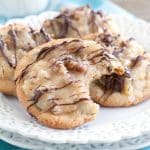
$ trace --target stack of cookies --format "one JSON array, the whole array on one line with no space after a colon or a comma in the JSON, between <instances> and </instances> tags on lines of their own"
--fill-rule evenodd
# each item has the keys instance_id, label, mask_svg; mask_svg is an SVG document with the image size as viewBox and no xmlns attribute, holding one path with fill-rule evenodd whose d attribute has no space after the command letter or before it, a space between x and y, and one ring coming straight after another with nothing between
<instances>
[{"instance_id":1,"label":"stack of cookies","mask_svg":"<svg viewBox=\"0 0 150 150\"><path fill-rule=\"evenodd\" d=\"M111 17L105 15L99 11L95 12L86 6L74 9L68 9L62 12L56 17L49 20L45 20L40 30L36 30L26 25L16 24L9 25L0 29L0 92L9 95L17 96L22 104L30 114L43 124L49 127L65 129L76 127L95 119L99 110L99 106L114 107L119 107L135 105L149 98L150 96L150 54L145 51L133 38L125 38L121 35L117 26Z\"/></svg>"}]
</instances>

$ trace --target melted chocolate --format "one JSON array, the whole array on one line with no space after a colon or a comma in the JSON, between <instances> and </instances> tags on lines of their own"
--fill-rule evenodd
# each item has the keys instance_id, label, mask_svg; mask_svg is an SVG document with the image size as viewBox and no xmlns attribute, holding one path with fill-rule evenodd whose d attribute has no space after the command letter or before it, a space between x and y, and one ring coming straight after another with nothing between
<instances>
[{"instance_id":1,"label":"melted chocolate","mask_svg":"<svg viewBox=\"0 0 150 150\"><path fill-rule=\"evenodd\" d=\"M110 75L104 75L101 77L102 78L95 81L96 85L100 86L104 91L110 91L108 90L113 91L121 92L123 90L124 86L125 78L130 76L127 74L122 75L118 75L114 73Z\"/></svg>"}]
</instances>

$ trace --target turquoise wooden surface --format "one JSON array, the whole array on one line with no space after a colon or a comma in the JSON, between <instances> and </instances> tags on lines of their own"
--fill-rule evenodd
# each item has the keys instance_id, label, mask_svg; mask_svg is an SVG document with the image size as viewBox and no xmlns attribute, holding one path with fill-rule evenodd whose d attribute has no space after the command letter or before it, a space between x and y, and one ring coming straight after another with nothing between
<instances>
[{"instance_id":1,"label":"turquoise wooden surface","mask_svg":"<svg viewBox=\"0 0 150 150\"><path fill-rule=\"evenodd\" d=\"M3 141L0 141L0 150L24 150L26 149L22 149L15 146L13 146Z\"/></svg>"}]
</instances>

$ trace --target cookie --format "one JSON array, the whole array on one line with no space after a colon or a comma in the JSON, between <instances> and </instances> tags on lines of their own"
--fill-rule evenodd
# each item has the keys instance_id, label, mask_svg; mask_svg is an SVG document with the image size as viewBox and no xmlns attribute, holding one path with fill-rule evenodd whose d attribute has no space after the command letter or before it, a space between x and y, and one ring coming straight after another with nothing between
<instances>
[{"instance_id":1,"label":"cookie","mask_svg":"<svg viewBox=\"0 0 150 150\"><path fill-rule=\"evenodd\" d=\"M106 32L102 34L95 34L84 37L86 39L93 40L97 42L106 47L109 51L111 53L116 57L119 59L122 64L126 69L127 75L126 77L122 76L110 75L112 76L104 76L100 79L98 80L94 83L92 83L91 90L91 97L96 100L96 102L104 106L129 106L137 104L149 98L150 98L150 54L143 49L133 38L126 39L126 38L118 34L111 34Z\"/></svg>"},{"instance_id":2,"label":"cookie","mask_svg":"<svg viewBox=\"0 0 150 150\"><path fill-rule=\"evenodd\" d=\"M38 31L34 30L31 28L25 25L17 24L14 24L10 25L3 27L0 28L0 92L11 95L16 95L15 88L14 75L14 71L19 61L22 57L26 53L38 45L50 41L50 37L42 30Z\"/></svg>"},{"instance_id":3,"label":"cookie","mask_svg":"<svg viewBox=\"0 0 150 150\"><path fill-rule=\"evenodd\" d=\"M73 9L67 9L65 10L56 17L53 19L48 19L43 23L42 28L49 34L54 38L63 38L68 37L77 38L81 38L85 36L86 35L93 33L102 33L105 31L111 32L114 33L118 32L118 27L113 20L112 17L106 15L100 11L95 12L87 6L83 7L81 7Z\"/></svg>"},{"instance_id":4,"label":"cookie","mask_svg":"<svg viewBox=\"0 0 150 150\"><path fill-rule=\"evenodd\" d=\"M109 75L114 74L122 76L125 75L125 69L118 60L114 56L109 53L107 49L93 41L86 41L78 39L60 39L58 40L53 40L50 42L40 46L29 52L20 62L16 69L15 74L16 83L17 95L19 99L23 105L31 115L35 117L40 122L49 127L58 128L72 128L83 124L94 119L98 111L98 105L92 101L95 99L91 99L89 90L92 82L93 82L105 75Z\"/></svg>"}]
</instances>

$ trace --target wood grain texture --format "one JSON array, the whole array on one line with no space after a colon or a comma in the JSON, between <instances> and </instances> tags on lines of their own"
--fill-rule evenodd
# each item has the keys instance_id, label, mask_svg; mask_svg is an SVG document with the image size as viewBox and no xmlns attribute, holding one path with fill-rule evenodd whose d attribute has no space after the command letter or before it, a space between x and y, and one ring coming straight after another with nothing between
<instances>
[{"instance_id":1,"label":"wood grain texture","mask_svg":"<svg viewBox=\"0 0 150 150\"><path fill-rule=\"evenodd\" d=\"M147 21L150 21L150 0L112 0L113 2L119 5L130 12L139 17L142 18Z\"/></svg>"}]
</instances>

